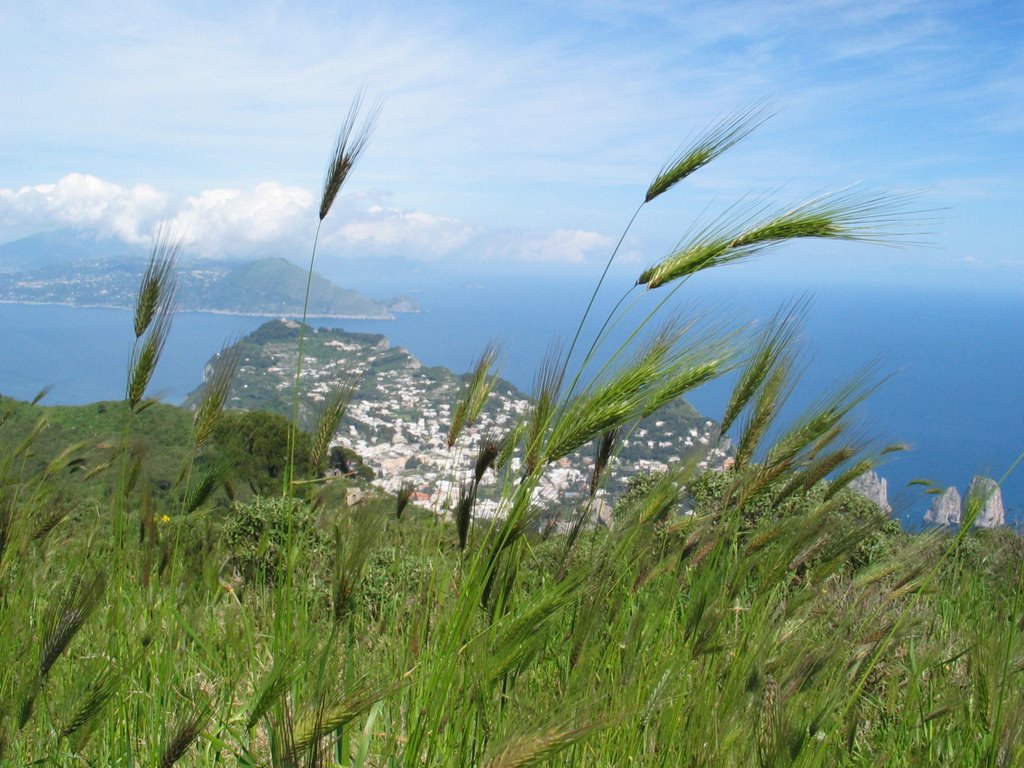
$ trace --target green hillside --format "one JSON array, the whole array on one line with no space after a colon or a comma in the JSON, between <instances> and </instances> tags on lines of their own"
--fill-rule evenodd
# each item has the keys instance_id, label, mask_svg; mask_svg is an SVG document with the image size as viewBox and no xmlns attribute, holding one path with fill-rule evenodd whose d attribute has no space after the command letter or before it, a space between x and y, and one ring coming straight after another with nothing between
<instances>
[{"instance_id":1,"label":"green hillside","mask_svg":"<svg viewBox=\"0 0 1024 768\"><path fill-rule=\"evenodd\" d=\"M282 258L269 258L244 263L235 267L218 279L196 285L182 291L182 309L210 309L233 312L262 314L301 315L308 273ZM364 296L357 291L341 288L314 272L310 287L309 312L310 316L329 316L385 318L390 315L385 306Z\"/></svg>"},{"instance_id":2,"label":"green hillside","mask_svg":"<svg viewBox=\"0 0 1024 768\"><path fill-rule=\"evenodd\" d=\"M300 420L309 430L314 428L322 403L331 390L355 378L358 382L337 438L378 471L382 486L393 490L409 482L421 493L436 495L453 463L446 441L454 406L469 377L444 368L423 366L407 349L391 347L384 335L307 327L304 343L303 392L299 405ZM636 419L621 430L604 488L610 499L624 492L628 478L637 473L662 470L673 464L691 460L718 467L729 453L713 424L680 398L651 415ZM294 406L294 366L297 359L301 326L293 321L272 320L236 342L231 352L238 355L239 366L227 399L228 408L267 410L290 417ZM483 439L507 436L530 407L530 397L507 382L498 378L463 444L462 464L471 460ZM593 471L594 447L589 444L565 457L551 472L551 492L564 500L576 498L587 490ZM194 405L202 395L198 388L185 402ZM213 370L216 358L208 363L206 371ZM496 482L489 495L497 493Z\"/></svg>"},{"instance_id":3,"label":"green hillside","mask_svg":"<svg viewBox=\"0 0 1024 768\"><path fill-rule=\"evenodd\" d=\"M0 396L0 447L10 453L24 440L32 448L23 455L19 471L28 475L56 469L47 479L47 493L55 506L74 512L73 517L104 518L109 515L112 496L123 481L126 467L136 463L144 469L134 482L146 486L159 513L173 515L181 511L183 478L192 466L198 476L213 468L218 468L218 481L210 498L211 508L223 512L233 499L249 499L258 491L269 492L280 488L283 448L287 442L288 419L268 412L233 412L224 416L201 451L193 452L193 411L188 408L153 402L131 418L127 463L122 461L125 430L130 412L123 401L101 402L78 406L53 406L35 405ZM300 432L298 460L304 472L308 470L309 436ZM351 453L348 458L355 472L362 466L358 457Z\"/></svg>"},{"instance_id":4,"label":"green hillside","mask_svg":"<svg viewBox=\"0 0 1024 768\"><path fill-rule=\"evenodd\" d=\"M25 456L24 472L42 471L53 459L74 445L74 450L68 454L67 461L79 460L53 477L50 488L56 497L81 509L81 504L95 511L108 506L110 494L120 481L120 465L116 461L128 410L124 402L102 402L79 406L52 406L34 405L0 397L0 442L10 450L21 437L33 435L31 452ZM130 444L136 456L145 458L147 478L161 503L170 499L170 490L176 483L188 456L191 437L191 413L179 407L156 403L136 415Z\"/></svg>"},{"instance_id":5,"label":"green hillside","mask_svg":"<svg viewBox=\"0 0 1024 768\"><path fill-rule=\"evenodd\" d=\"M798 351L807 302L795 301L758 328L699 331L670 305L635 322L620 303L605 323L627 322L636 333L598 370L572 368L572 351L552 352L542 364L533 398L500 381L493 347L464 375L428 368L381 336L314 329L289 320L272 321L210 363L191 411L153 404L146 396L168 334L176 289L171 245L159 238L137 301L127 401L61 409L0 400L0 766L247 768L679 768L843 768L1024 765L1024 540L1010 529L974 531L987 491L969 495L961 528L906 532L853 484L904 446L877 444L866 437L855 411L876 386L870 371L855 375L791 419L783 406L804 371ZM875 240L903 210L890 197L824 196L759 220L742 202L725 222L698 228L632 284L670 296L692 276L795 238ZM764 103L726 117L673 155L645 191L649 203L742 139L768 116ZM370 134L378 112L360 120L357 96L332 156L318 215L323 222ZM273 261L226 280L270 301L287 301L298 285L285 265ZM732 372L737 376L720 424L699 418L684 402L694 388ZM338 434L364 452L374 484L363 483L353 455L330 448ZM213 268L189 272L188 280L215 283ZM626 491L607 503L617 470ZM281 413L232 409L257 403Z\"/></svg>"},{"instance_id":6,"label":"green hillside","mask_svg":"<svg viewBox=\"0 0 1024 768\"><path fill-rule=\"evenodd\" d=\"M137 248L132 251L118 250L120 241L63 233L46 237L36 236L0 246L0 301L32 303L61 303L73 305L131 307L145 263L143 253ZM268 258L245 262L209 260L180 262L177 266L180 310L209 311L259 315L302 316L308 273L283 258ZM391 317L387 306L356 291L342 288L314 272L310 286L309 315L316 316L383 319ZM410 303L402 303L400 309L416 308Z\"/></svg>"}]
</instances>

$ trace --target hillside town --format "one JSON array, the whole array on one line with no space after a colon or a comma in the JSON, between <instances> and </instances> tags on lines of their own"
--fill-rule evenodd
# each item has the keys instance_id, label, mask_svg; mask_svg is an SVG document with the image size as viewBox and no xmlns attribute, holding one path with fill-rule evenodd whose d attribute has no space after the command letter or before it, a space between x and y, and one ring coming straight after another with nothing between
<instances>
[{"instance_id":1,"label":"hillside town","mask_svg":"<svg viewBox=\"0 0 1024 768\"><path fill-rule=\"evenodd\" d=\"M529 397L499 379L481 414L450 449L447 440L453 410L465 386L465 379L446 369L425 367L405 349L391 347L383 335L353 334L331 329L310 330L306 343L302 376L306 401L302 409L307 423L313 422L318 407L334 388L358 376L359 384L332 444L354 450L373 471L375 484L392 493L411 483L414 501L443 515L457 500L460 486L470 478L483 441L501 439L529 414ZM718 439L715 423L700 416L684 402L644 421L622 437L594 506L599 517L633 474L666 470L669 465L693 458L700 468L721 466L728 456L728 443ZM239 342L240 364L229 402L232 407L272 409L288 413L300 325L284 320L270 322ZM588 498L595 456L584 452L571 455L549 467L535 493L537 505L553 509ZM475 512L479 518L500 515L500 484L507 475L488 470L484 475ZM510 457L508 477L515 477L521 458L515 454Z\"/></svg>"}]
</instances>

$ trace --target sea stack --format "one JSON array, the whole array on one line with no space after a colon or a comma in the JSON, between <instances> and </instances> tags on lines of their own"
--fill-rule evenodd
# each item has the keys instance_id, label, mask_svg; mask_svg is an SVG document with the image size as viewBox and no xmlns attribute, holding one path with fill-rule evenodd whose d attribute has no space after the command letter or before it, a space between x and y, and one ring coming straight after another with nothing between
<instances>
[{"instance_id":1,"label":"sea stack","mask_svg":"<svg viewBox=\"0 0 1024 768\"><path fill-rule=\"evenodd\" d=\"M955 487L950 486L940 495L935 496L929 509L924 518L925 523L943 526L958 525L960 521L962 503L960 494Z\"/></svg>"},{"instance_id":2,"label":"sea stack","mask_svg":"<svg viewBox=\"0 0 1024 768\"><path fill-rule=\"evenodd\" d=\"M891 514L892 510L887 498L887 480L878 476L874 471L870 471L853 480L849 486L850 490L863 496L876 504L885 514Z\"/></svg>"},{"instance_id":3,"label":"sea stack","mask_svg":"<svg viewBox=\"0 0 1024 768\"><path fill-rule=\"evenodd\" d=\"M967 517L969 507L975 504L980 505L980 509L974 523L980 528L992 528L1001 526L1005 524L1005 514L999 486L994 480L977 474L972 480L961 506L961 521Z\"/></svg>"}]
</instances>

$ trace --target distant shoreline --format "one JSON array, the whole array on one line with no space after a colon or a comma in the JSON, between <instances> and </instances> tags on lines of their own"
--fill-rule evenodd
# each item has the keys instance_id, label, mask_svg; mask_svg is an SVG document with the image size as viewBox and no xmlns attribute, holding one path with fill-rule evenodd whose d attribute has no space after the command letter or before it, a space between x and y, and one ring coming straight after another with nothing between
<instances>
[{"instance_id":1,"label":"distant shoreline","mask_svg":"<svg viewBox=\"0 0 1024 768\"><path fill-rule=\"evenodd\" d=\"M111 304L90 304L55 301L32 301L0 299L0 304L6 304L28 306L62 306L72 308L90 308L132 310L131 306ZM247 312L228 310L208 309L180 308L176 311L234 316L276 318L284 316L292 317L292 313L270 312ZM395 315L391 313L384 315L325 314L308 314L308 317L341 320L395 320ZM301 316L301 312L294 312L294 316Z\"/></svg>"}]
</instances>

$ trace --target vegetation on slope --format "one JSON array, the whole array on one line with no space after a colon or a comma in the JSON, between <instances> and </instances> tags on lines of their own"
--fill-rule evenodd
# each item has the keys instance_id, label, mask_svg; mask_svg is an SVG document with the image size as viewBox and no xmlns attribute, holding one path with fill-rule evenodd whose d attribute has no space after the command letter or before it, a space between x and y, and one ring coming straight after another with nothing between
<instances>
[{"instance_id":1,"label":"vegetation on slope","mask_svg":"<svg viewBox=\"0 0 1024 768\"><path fill-rule=\"evenodd\" d=\"M200 308L249 313L296 315L301 311L307 278L306 273L285 259L269 258L244 263L233 268L222 279L198 286L187 298L189 308ZM387 307L353 290L341 288L319 275L314 275L310 286L309 313L315 316L334 316L384 318L389 316Z\"/></svg>"},{"instance_id":2,"label":"vegetation on slope","mask_svg":"<svg viewBox=\"0 0 1024 768\"><path fill-rule=\"evenodd\" d=\"M0 296L3 300L32 303L64 303L74 305L131 306L140 271L145 262L141 249L113 238L98 238L87 233L68 230L34 236L0 246ZM226 312L266 315L297 315L302 313L308 274L283 258L264 258L250 261L224 260L203 260L177 266L181 310ZM387 305L373 300L354 290L341 288L317 273L310 279L309 310L311 315L362 318L386 318L390 316Z\"/></svg>"},{"instance_id":3,"label":"vegetation on slope","mask_svg":"<svg viewBox=\"0 0 1024 768\"><path fill-rule=\"evenodd\" d=\"M0 761L16 765L468 766L650 766L1015 765L1024 760L1023 550L1013 534L932 531L910 537L844 487L885 454L857 440L851 416L872 385L858 376L790 424L778 424L779 407L795 381L798 310L783 312L744 347L735 393L721 423L736 428L736 461L726 472L701 474L686 462L634 483L610 530L572 526L565 535L533 536L539 480L550 465L585 445L612 456L621 428L661 408L737 361L731 338L694 338L671 324L594 376L572 373L566 356L553 355L542 368L530 412L505 441L486 444L460 491L454 525L389 498L343 504L318 477L351 390L331 392L310 435L309 463L304 464L296 417L289 428L281 492L238 502L221 529L205 513L217 475L201 464L221 421L236 357L224 355L194 410L176 483L178 515L156 514L151 480L131 444L156 406L144 394L173 310L169 244L159 238L137 302L135 348L114 456L112 493L84 506L97 525L67 524L52 505L59 475L82 470L74 446L47 463L32 460L47 428L21 426L23 405L5 410L0 457ZM748 224L709 229L640 276L647 286L659 286L792 237L862 237L878 201L804 205ZM758 109L730 118L673 157L647 190L646 205L747 134L765 115ZM449 446L479 416L495 378L493 356L484 353L453 409ZM354 108L341 132L319 212L322 221L367 137L372 120L356 131ZM504 515L489 525L472 525L476 486L487 471L503 476ZM508 445L519 444L524 460L517 468L505 461ZM582 499L577 520L585 521L592 499Z\"/></svg>"}]
</instances>

